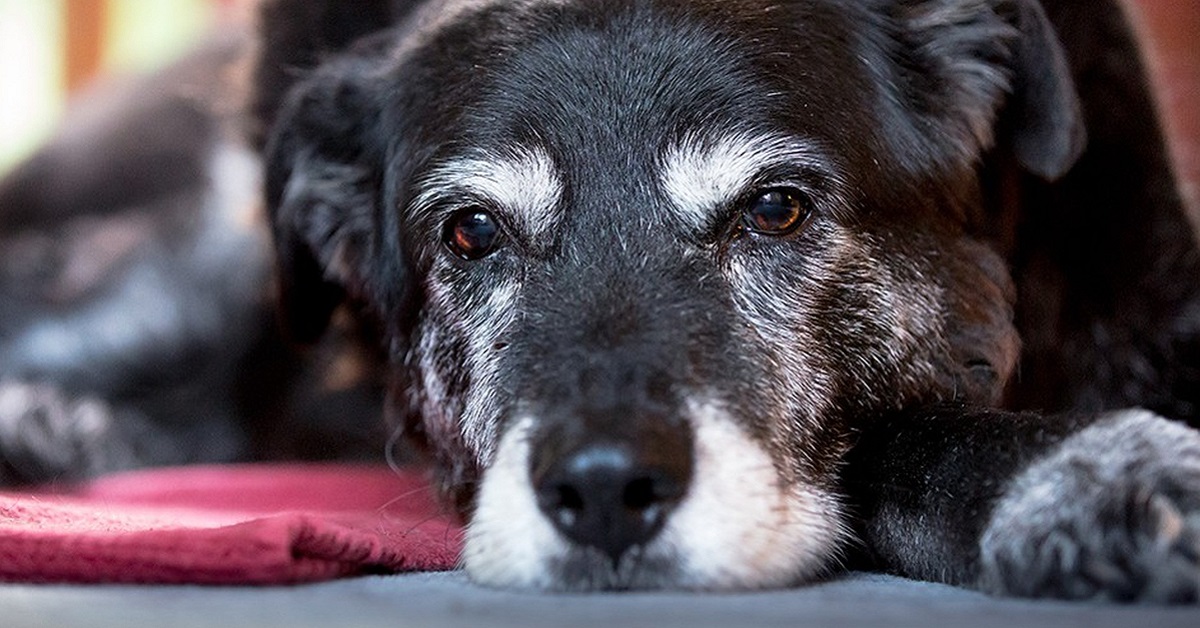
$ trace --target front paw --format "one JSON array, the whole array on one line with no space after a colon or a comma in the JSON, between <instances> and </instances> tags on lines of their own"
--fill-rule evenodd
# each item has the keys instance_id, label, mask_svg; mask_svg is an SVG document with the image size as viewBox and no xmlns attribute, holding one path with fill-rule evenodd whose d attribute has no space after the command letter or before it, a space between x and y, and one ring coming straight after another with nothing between
<instances>
[{"instance_id":1,"label":"front paw","mask_svg":"<svg viewBox=\"0 0 1200 628\"><path fill-rule=\"evenodd\" d=\"M52 385L5 381L0 381L0 484L6 485L77 479L115 468L129 466L130 451L113 437L112 413L108 405L96 399L71 397Z\"/></svg>"},{"instance_id":2,"label":"front paw","mask_svg":"<svg viewBox=\"0 0 1200 628\"><path fill-rule=\"evenodd\" d=\"M1114 414L1070 437L1015 478L997 504L981 540L981 587L997 594L1074 599L1098 599L1127 602L1192 603L1200 602L1200 432L1138 410Z\"/></svg>"}]
</instances>

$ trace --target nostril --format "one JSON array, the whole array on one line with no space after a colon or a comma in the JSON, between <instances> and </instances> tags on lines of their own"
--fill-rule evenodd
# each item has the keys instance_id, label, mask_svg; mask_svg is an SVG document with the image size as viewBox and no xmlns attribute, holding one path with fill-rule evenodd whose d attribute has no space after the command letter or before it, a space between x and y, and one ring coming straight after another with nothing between
<instances>
[{"instance_id":1,"label":"nostril","mask_svg":"<svg viewBox=\"0 0 1200 628\"><path fill-rule=\"evenodd\" d=\"M683 484L664 474L656 476L644 476L633 479L625 486L622 496L622 503L626 509L637 511L648 510L666 504L672 504L682 498L685 491Z\"/></svg>"},{"instance_id":2,"label":"nostril","mask_svg":"<svg viewBox=\"0 0 1200 628\"><path fill-rule=\"evenodd\" d=\"M646 477L642 477L629 482L624 489L622 502L627 509L640 511L655 505L659 500L653 479Z\"/></svg>"},{"instance_id":3,"label":"nostril","mask_svg":"<svg viewBox=\"0 0 1200 628\"><path fill-rule=\"evenodd\" d=\"M580 515L584 509L583 497L576 488L566 485L557 485L551 492L551 498L542 500L542 509L549 514L556 525L561 528L570 528L576 525Z\"/></svg>"},{"instance_id":4,"label":"nostril","mask_svg":"<svg viewBox=\"0 0 1200 628\"><path fill-rule=\"evenodd\" d=\"M582 496L577 489L571 486L561 485L557 487L557 508L576 511L582 510L584 505Z\"/></svg>"}]
</instances>

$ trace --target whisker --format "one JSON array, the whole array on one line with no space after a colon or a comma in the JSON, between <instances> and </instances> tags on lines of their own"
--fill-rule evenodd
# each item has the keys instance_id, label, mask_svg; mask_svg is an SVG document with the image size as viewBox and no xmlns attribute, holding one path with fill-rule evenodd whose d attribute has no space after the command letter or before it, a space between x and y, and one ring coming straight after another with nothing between
<instances>
[{"instance_id":1,"label":"whisker","mask_svg":"<svg viewBox=\"0 0 1200 628\"><path fill-rule=\"evenodd\" d=\"M402 473L402 468L396 457L396 451L405 432L403 426L398 426L392 430L385 444L385 459L386 463L391 470L398 474Z\"/></svg>"},{"instance_id":2,"label":"whisker","mask_svg":"<svg viewBox=\"0 0 1200 628\"><path fill-rule=\"evenodd\" d=\"M430 488L427 486L420 486L400 494L380 505L377 510L381 513L400 502L415 495L429 492Z\"/></svg>"}]
</instances>

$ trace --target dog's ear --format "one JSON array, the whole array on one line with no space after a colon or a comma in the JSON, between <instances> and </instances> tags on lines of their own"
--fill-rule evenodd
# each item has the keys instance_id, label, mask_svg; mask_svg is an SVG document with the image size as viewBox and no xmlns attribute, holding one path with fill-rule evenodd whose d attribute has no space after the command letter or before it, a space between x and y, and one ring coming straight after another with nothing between
<instances>
[{"instance_id":1,"label":"dog's ear","mask_svg":"<svg viewBox=\"0 0 1200 628\"><path fill-rule=\"evenodd\" d=\"M267 208L274 235L282 319L286 333L297 342L314 342L323 332L333 311L342 303L349 292L368 298L368 277L359 263L368 256L378 196L377 168L373 168L361 133L373 116L366 97L348 82L351 78L322 74L308 79L291 92L281 109L265 150Z\"/></svg>"},{"instance_id":2,"label":"dog's ear","mask_svg":"<svg viewBox=\"0 0 1200 628\"><path fill-rule=\"evenodd\" d=\"M288 91L329 55L345 49L368 34L388 28L406 16L421 0L262 0L258 10L257 43L249 78L251 85L247 107L250 140L261 148Z\"/></svg>"},{"instance_id":3,"label":"dog's ear","mask_svg":"<svg viewBox=\"0 0 1200 628\"><path fill-rule=\"evenodd\" d=\"M1082 110L1065 53L1052 26L1040 4L1034 0L1023 0L1015 3L1015 20L1021 34L1013 63L1013 95L1009 103L1008 139L1019 162L1029 171L1048 180L1058 179L1072 167L1085 148L1086 134Z\"/></svg>"},{"instance_id":4,"label":"dog's ear","mask_svg":"<svg viewBox=\"0 0 1200 628\"><path fill-rule=\"evenodd\" d=\"M274 237L277 262L281 319L286 334L298 343L313 342L323 333L334 310L348 298L377 305L388 297L376 289L366 262L374 253L383 147L371 145L373 121L380 117L370 89L360 84L371 69L371 57L347 50L372 33L387 29L417 2L377 0L267 0L261 5L259 49L251 75L253 89L248 114L257 124L250 134L262 150L266 172L266 202ZM403 282L396 269L389 269L397 286Z\"/></svg>"},{"instance_id":5,"label":"dog's ear","mask_svg":"<svg viewBox=\"0 0 1200 628\"><path fill-rule=\"evenodd\" d=\"M1037 0L900 0L895 5L907 54L916 57L903 59L900 81L907 102L915 102L925 118L918 124L917 133L947 136L953 144L941 148L952 161L971 163L998 142L1012 151L1023 168L1050 181L1068 172L1084 149L1086 137L1081 110L1065 54L1044 11Z\"/></svg>"}]
</instances>

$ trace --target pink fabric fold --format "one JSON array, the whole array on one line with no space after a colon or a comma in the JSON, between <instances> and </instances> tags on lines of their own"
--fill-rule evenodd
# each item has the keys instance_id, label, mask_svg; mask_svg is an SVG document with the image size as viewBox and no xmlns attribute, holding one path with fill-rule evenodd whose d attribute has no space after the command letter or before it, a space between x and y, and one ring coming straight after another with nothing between
<instances>
[{"instance_id":1,"label":"pink fabric fold","mask_svg":"<svg viewBox=\"0 0 1200 628\"><path fill-rule=\"evenodd\" d=\"M435 505L423 476L415 472L398 473L385 467L330 465L251 465L169 468L112 475L66 491L0 491L0 580L15 582L257 584L303 583L365 573L449 570L455 566L461 545L461 529Z\"/></svg>"}]
</instances>

